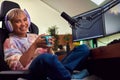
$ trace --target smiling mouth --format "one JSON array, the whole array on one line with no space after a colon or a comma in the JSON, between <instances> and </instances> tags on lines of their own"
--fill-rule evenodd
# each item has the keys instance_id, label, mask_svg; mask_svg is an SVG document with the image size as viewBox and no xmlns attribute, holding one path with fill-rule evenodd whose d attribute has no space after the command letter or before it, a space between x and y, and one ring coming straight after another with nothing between
<instances>
[{"instance_id":1,"label":"smiling mouth","mask_svg":"<svg viewBox=\"0 0 120 80\"><path fill-rule=\"evenodd\" d=\"M28 29L25 27L21 27L20 30L22 31L26 31Z\"/></svg>"}]
</instances>

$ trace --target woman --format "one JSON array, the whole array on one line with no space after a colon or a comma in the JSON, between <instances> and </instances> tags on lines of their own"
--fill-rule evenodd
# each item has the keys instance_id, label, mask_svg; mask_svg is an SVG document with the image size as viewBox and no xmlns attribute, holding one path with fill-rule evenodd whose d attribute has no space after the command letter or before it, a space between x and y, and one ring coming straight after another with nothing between
<instances>
[{"instance_id":1,"label":"woman","mask_svg":"<svg viewBox=\"0 0 120 80\"><path fill-rule=\"evenodd\" d=\"M54 46L47 46L45 39L41 37L45 36L45 34L38 35L29 33L28 32L27 34L30 23L29 21L30 21L28 16L26 12L20 9L16 8L11 10L6 14L6 20L5 22L8 29L11 33L10 32L9 38L6 39L4 43L4 45L5 61L8 63L9 67L13 70L24 70L29 69L30 73L29 76L25 77L29 80L45 80L48 78L52 79L53 80L70 80L71 78L71 72L74 70L78 63L82 61L82 59L86 58L87 57L89 53L89 49L84 45L82 45L80 50L81 50L82 55L78 57L78 54L75 60L75 57L74 59L72 58L76 56L72 54L71 54L67 57L66 58L62 63L58 60L56 55L53 54L52 47ZM48 41L53 45L54 45L54 39L52 38Z\"/></svg>"}]
</instances>

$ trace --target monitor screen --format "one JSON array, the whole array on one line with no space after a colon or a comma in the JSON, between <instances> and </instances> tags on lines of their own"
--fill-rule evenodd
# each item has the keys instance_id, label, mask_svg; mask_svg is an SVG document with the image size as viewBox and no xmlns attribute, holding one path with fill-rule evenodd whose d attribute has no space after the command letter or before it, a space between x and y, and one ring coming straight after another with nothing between
<instances>
[{"instance_id":1,"label":"monitor screen","mask_svg":"<svg viewBox=\"0 0 120 80\"><path fill-rule=\"evenodd\" d=\"M120 4L119 4L115 6L109 10L104 14L104 19L103 20L105 21L103 21L105 28L105 35L108 35L120 32Z\"/></svg>"},{"instance_id":2,"label":"monitor screen","mask_svg":"<svg viewBox=\"0 0 120 80\"><path fill-rule=\"evenodd\" d=\"M104 13L100 13L102 12L102 9L100 8L94 9L78 15L73 17L73 18L77 20L77 22L75 26L71 26L72 29L73 41L77 41L89 39L97 38L106 36L120 32L120 4L118 4L116 5L105 12ZM91 19L91 16L95 17ZM97 16L96 15L96 14L101 14Z\"/></svg>"},{"instance_id":3,"label":"monitor screen","mask_svg":"<svg viewBox=\"0 0 120 80\"><path fill-rule=\"evenodd\" d=\"M96 9L89 11L82 14L78 15L74 17L73 18L77 20L78 20L78 24L77 22L75 26L72 26L72 29L73 41L76 41L90 39L100 37L104 35L103 28L104 30L103 25L103 18L102 17L104 16L100 15L94 19L89 19L89 15L90 16L96 13L100 12L100 9Z\"/></svg>"}]
</instances>

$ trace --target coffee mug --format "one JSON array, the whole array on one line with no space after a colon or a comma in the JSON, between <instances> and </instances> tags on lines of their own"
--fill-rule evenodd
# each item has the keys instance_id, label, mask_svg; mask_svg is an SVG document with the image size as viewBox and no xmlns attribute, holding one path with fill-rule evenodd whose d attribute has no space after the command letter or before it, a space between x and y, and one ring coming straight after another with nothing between
<instances>
[{"instance_id":1,"label":"coffee mug","mask_svg":"<svg viewBox=\"0 0 120 80\"><path fill-rule=\"evenodd\" d=\"M52 45L49 41L50 38L52 38L52 36L48 35L44 36L41 37L44 38L45 38L47 45L47 46L51 46Z\"/></svg>"}]
</instances>

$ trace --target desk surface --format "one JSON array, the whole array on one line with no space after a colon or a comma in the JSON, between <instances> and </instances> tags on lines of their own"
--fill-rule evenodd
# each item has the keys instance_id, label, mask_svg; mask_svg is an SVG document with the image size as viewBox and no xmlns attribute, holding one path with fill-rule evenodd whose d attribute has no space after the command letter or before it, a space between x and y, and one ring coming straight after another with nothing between
<instances>
[{"instance_id":1,"label":"desk surface","mask_svg":"<svg viewBox=\"0 0 120 80\"><path fill-rule=\"evenodd\" d=\"M112 44L107 46L98 47L93 49L91 49L91 56L93 59L97 59L108 58L116 58L120 57L120 43L114 43L116 44Z\"/></svg>"}]
</instances>

